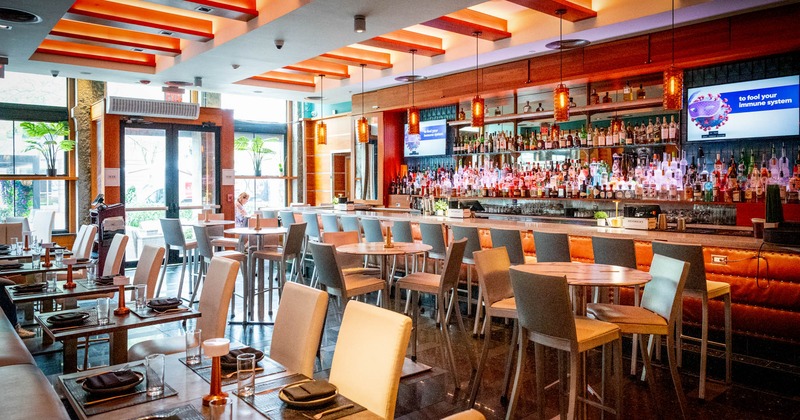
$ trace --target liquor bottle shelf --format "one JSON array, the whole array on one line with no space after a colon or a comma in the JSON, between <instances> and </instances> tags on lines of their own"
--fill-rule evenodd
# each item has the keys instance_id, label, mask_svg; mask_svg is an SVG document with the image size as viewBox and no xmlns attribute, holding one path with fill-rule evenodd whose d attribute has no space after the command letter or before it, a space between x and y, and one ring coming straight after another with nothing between
<instances>
[{"instance_id":1,"label":"liquor bottle shelf","mask_svg":"<svg viewBox=\"0 0 800 420\"><path fill-rule=\"evenodd\" d=\"M524 153L528 153L546 151L552 151L587 150L614 149L633 149L645 147L672 146L678 147L679 145L673 142L662 142L658 143L653 143L624 145L599 146L564 148L538 149L532 150L510 151L505 151L477 153L456 153L450 156L455 157L472 156L476 155L483 156L512 155L518 155Z\"/></svg>"}]
</instances>

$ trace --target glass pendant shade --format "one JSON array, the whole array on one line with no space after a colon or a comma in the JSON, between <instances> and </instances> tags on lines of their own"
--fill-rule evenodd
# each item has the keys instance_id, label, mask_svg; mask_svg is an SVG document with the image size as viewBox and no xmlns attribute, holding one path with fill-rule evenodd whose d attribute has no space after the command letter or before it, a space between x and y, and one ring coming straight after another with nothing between
<instances>
[{"instance_id":1,"label":"glass pendant shade","mask_svg":"<svg viewBox=\"0 0 800 420\"><path fill-rule=\"evenodd\" d=\"M561 82L554 91L554 116L556 122L569 121L569 110L570 106L569 101L569 89Z\"/></svg>"},{"instance_id":2,"label":"glass pendant shade","mask_svg":"<svg viewBox=\"0 0 800 420\"><path fill-rule=\"evenodd\" d=\"M413 106L407 109L408 128L408 134L420 134L420 117L419 110L417 107Z\"/></svg>"},{"instance_id":3,"label":"glass pendant shade","mask_svg":"<svg viewBox=\"0 0 800 420\"><path fill-rule=\"evenodd\" d=\"M326 124L322 121L318 121L315 127L315 134L316 140L318 145L327 145L327 129Z\"/></svg>"},{"instance_id":4,"label":"glass pendant shade","mask_svg":"<svg viewBox=\"0 0 800 420\"><path fill-rule=\"evenodd\" d=\"M369 140L369 124L367 118L362 116L362 117L358 119L357 124L357 138L358 142L363 143L367 143Z\"/></svg>"},{"instance_id":5,"label":"glass pendant shade","mask_svg":"<svg viewBox=\"0 0 800 420\"><path fill-rule=\"evenodd\" d=\"M683 70L670 65L670 67L664 71L663 82L663 107L667 110L682 110L683 86Z\"/></svg>"},{"instance_id":6,"label":"glass pendant shade","mask_svg":"<svg viewBox=\"0 0 800 420\"><path fill-rule=\"evenodd\" d=\"M485 100L478 95L472 100L472 114L471 127L484 127L485 107Z\"/></svg>"}]
</instances>

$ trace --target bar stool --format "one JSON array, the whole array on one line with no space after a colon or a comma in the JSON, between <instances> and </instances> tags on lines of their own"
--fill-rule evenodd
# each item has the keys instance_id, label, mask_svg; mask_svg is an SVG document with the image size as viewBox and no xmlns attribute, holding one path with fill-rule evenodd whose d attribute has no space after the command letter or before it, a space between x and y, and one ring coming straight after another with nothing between
<instances>
[{"instance_id":1,"label":"bar stool","mask_svg":"<svg viewBox=\"0 0 800 420\"><path fill-rule=\"evenodd\" d=\"M334 214L322 214L321 216L323 228L324 232L337 232L341 231L339 226L338 217Z\"/></svg>"},{"instance_id":2,"label":"bar stool","mask_svg":"<svg viewBox=\"0 0 800 420\"><path fill-rule=\"evenodd\" d=\"M492 243L492 248L505 247L511 265L530 264L538 262L536 257L524 255L521 236L521 231L510 229L490 228L490 232Z\"/></svg>"},{"instance_id":3,"label":"bar stool","mask_svg":"<svg viewBox=\"0 0 800 420\"><path fill-rule=\"evenodd\" d=\"M340 220L343 231L350 231L359 232L360 236L360 228L359 221L357 216L340 216Z\"/></svg>"},{"instance_id":4,"label":"bar stool","mask_svg":"<svg viewBox=\"0 0 800 420\"><path fill-rule=\"evenodd\" d=\"M247 255L239 251L227 250L214 252L208 232L208 226L201 226L195 225L193 228L197 244L198 266L198 270L190 302L194 302L201 282L205 280L208 265L214 257L220 257L239 262L239 266L243 279L243 290L242 300L246 299L250 289L251 281L246 269ZM234 319L235 303L235 292L231 296L230 308L231 312L230 317Z\"/></svg>"},{"instance_id":5,"label":"bar stool","mask_svg":"<svg viewBox=\"0 0 800 420\"><path fill-rule=\"evenodd\" d=\"M702 317L700 338L684 335L682 328L682 314L677 321L676 345L678 349L677 358L677 366L682 366L682 339L701 342L700 362L699 399L705 399L705 389L707 362L707 350L709 344L725 348L725 363L726 367L725 382L728 386L731 382L732 343L731 292L730 283L711 281L706 279L704 256L702 246L698 244L672 243L653 241L652 246L654 254L662 255L690 263L689 271L683 295L701 300L701 307ZM708 311L708 300L722 297L724 303L725 343L710 341L708 337L709 316ZM678 301L683 314L682 299Z\"/></svg>"},{"instance_id":6,"label":"bar stool","mask_svg":"<svg viewBox=\"0 0 800 420\"><path fill-rule=\"evenodd\" d=\"M569 245L569 238L568 234L558 233L551 233L534 231L534 239L537 262L571 262L571 257Z\"/></svg>"},{"instance_id":7,"label":"bar stool","mask_svg":"<svg viewBox=\"0 0 800 420\"><path fill-rule=\"evenodd\" d=\"M365 242L370 243L379 243L384 241L384 237L380 220L372 218L362 218L361 222L364 232L364 236Z\"/></svg>"},{"instance_id":8,"label":"bar stool","mask_svg":"<svg viewBox=\"0 0 800 420\"><path fill-rule=\"evenodd\" d=\"M268 313L272 315L272 301L273 283L271 279L272 267L272 262L277 262L279 271L279 296L283 286L287 282L286 273L286 266L289 260L293 259L292 271L289 276L290 281L300 272L298 265L302 264L302 256L304 237L306 230L306 223L296 223L289 225L283 247L277 248L256 250L251 252L250 259L250 275L252 279L257 265L259 267L258 272L259 284L264 284L263 276L265 271L261 265L265 262L269 263L268 271L270 275L268 291ZM254 298L251 294L250 299Z\"/></svg>"},{"instance_id":9,"label":"bar stool","mask_svg":"<svg viewBox=\"0 0 800 420\"><path fill-rule=\"evenodd\" d=\"M463 264L467 265L466 293L467 297L467 315L471 315L472 289L472 269L475 264L473 253L481 250L479 233L477 227L467 226L452 225L451 228L454 240L467 239L466 247L462 261ZM480 316L481 294L479 289L477 300L476 317L476 325ZM450 307L454 305L451 301ZM448 308L448 312L450 312L451 308Z\"/></svg>"},{"instance_id":10,"label":"bar stool","mask_svg":"<svg viewBox=\"0 0 800 420\"><path fill-rule=\"evenodd\" d=\"M281 224L281 226L289 228L287 227L295 222L294 212L289 210L282 210L278 212Z\"/></svg>"},{"instance_id":11,"label":"bar stool","mask_svg":"<svg viewBox=\"0 0 800 420\"><path fill-rule=\"evenodd\" d=\"M439 262L445 260L447 246L446 246L444 225L440 223L426 223L420 222L419 224L422 241L423 244L431 246L431 250L427 252L423 261L423 267L422 271L425 272L427 267L427 260L431 259L435 260L434 273L438 272Z\"/></svg>"},{"instance_id":12,"label":"bar stool","mask_svg":"<svg viewBox=\"0 0 800 420\"><path fill-rule=\"evenodd\" d=\"M394 221L392 227L393 241L401 243L414 243L414 241L410 221ZM418 255L425 255L422 253L408 255L410 254L404 254L404 266L405 274L409 274L411 272L416 271L417 259ZM412 258L411 271L409 271L409 256Z\"/></svg>"},{"instance_id":13,"label":"bar stool","mask_svg":"<svg viewBox=\"0 0 800 420\"><path fill-rule=\"evenodd\" d=\"M166 248L164 264L156 295L160 295L161 288L164 282L170 251L175 250L179 251L182 259L181 274L177 293L177 297L181 298L183 285L187 264L191 258L190 277L194 270L194 265L195 261L194 252L197 248L197 242L194 240L186 240L181 223L180 219L174 218L162 218L160 220ZM190 259L190 252L192 255Z\"/></svg>"}]
</instances>

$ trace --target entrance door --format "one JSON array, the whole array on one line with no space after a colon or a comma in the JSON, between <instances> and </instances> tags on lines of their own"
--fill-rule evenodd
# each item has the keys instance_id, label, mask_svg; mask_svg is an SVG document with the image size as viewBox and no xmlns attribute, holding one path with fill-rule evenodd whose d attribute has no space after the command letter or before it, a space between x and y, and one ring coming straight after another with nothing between
<instances>
[{"instance_id":1,"label":"entrance door","mask_svg":"<svg viewBox=\"0 0 800 420\"><path fill-rule=\"evenodd\" d=\"M159 219L165 217L182 219L187 223L194 221L205 206L218 207L219 176L216 161L219 148L219 127L166 124L121 123L121 151L123 155L121 173L122 200L126 206L126 229L130 238L126 256L126 262L136 262L145 244L164 246ZM188 240L194 236L191 229L188 225L185 233Z\"/></svg>"}]
</instances>

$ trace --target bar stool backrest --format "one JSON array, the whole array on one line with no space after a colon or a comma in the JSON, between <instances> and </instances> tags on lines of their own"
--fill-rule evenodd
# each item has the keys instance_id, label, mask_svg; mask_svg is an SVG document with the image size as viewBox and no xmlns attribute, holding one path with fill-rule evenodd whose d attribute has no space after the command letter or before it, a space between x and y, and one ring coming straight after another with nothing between
<instances>
[{"instance_id":1,"label":"bar stool backrest","mask_svg":"<svg viewBox=\"0 0 800 420\"><path fill-rule=\"evenodd\" d=\"M674 304L677 296L681 296L690 270L690 263L655 253L650 268L652 279L646 286L642 296L641 306L661 316L671 324L678 316L679 306Z\"/></svg>"},{"instance_id":2,"label":"bar stool backrest","mask_svg":"<svg viewBox=\"0 0 800 420\"><path fill-rule=\"evenodd\" d=\"M186 241L180 219L174 218L162 218L160 221L165 243L172 247L178 247L182 248L186 246Z\"/></svg>"},{"instance_id":3,"label":"bar stool backrest","mask_svg":"<svg viewBox=\"0 0 800 420\"><path fill-rule=\"evenodd\" d=\"M220 237L224 236L224 232L225 226L221 225L207 225L207 232L209 237ZM222 213L208 213L208 220L224 220L225 215ZM205 215L201 212L197 214L198 221L202 221L205 219Z\"/></svg>"},{"instance_id":4,"label":"bar stool backrest","mask_svg":"<svg viewBox=\"0 0 800 420\"><path fill-rule=\"evenodd\" d=\"M49 243L52 242L52 232L54 225L54 220L55 212L51 210L38 210L33 216L31 223L33 234L37 236L38 239L45 243Z\"/></svg>"},{"instance_id":5,"label":"bar stool backrest","mask_svg":"<svg viewBox=\"0 0 800 420\"><path fill-rule=\"evenodd\" d=\"M164 257L165 252L165 248L152 245L144 245L138 260L137 266L133 278L133 284L143 284L147 285L146 294L147 300L154 297L158 275L160 271L161 263Z\"/></svg>"},{"instance_id":6,"label":"bar stool backrest","mask_svg":"<svg viewBox=\"0 0 800 420\"><path fill-rule=\"evenodd\" d=\"M595 263L613 265L636 269L637 267L634 241L632 239L592 236L592 244Z\"/></svg>"},{"instance_id":7,"label":"bar stool backrest","mask_svg":"<svg viewBox=\"0 0 800 420\"><path fill-rule=\"evenodd\" d=\"M318 217L317 213L302 213L302 219L305 224L306 222L306 235L310 238L316 239L320 238L320 229Z\"/></svg>"},{"instance_id":8,"label":"bar stool backrest","mask_svg":"<svg viewBox=\"0 0 800 420\"><path fill-rule=\"evenodd\" d=\"M457 287L458 283L461 266L467 244L467 239L462 239L460 240L454 240L449 246L445 260L445 265L441 275L441 280L440 285L439 296L445 296L446 292Z\"/></svg>"},{"instance_id":9,"label":"bar stool backrest","mask_svg":"<svg viewBox=\"0 0 800 420\"><path fill-rule=\"evenodd\" d=\"M303 245L306 228L306 223L294 223L289 226L284 245L284 256L289 256L293 255L300 256L302 252Z\"/></svg>"},{"instance_id":10,"label":"bar stool backrest","mask_svg":"<svg viewBox=\"0 0 800 420\"><path fill-rule=\"evenodd\" d=\"M360 239L357 232L332 232L324 231L322 241L324 243L331 244L337 247L344 245L359 243ZM345 254L337 252L336 254L340 266L344 268L358 267L363 265L363 257L355 254Z\"/></svg>"},{"instance_id":11,"label":"bar stool backrest","mask_svg":"<svg viewBox=\"0 0 800 420\"><path fill-rule=\"evenodd\" d=\"M343 216L340 218L341 222L343 231L350 231L359 232L360 236L360 227L358 217L354 216Z\"/></svg>"},{"instance_id":12,"label":"bar stool backrest","mask_svg":"<svg viewBox=\"0 0 800 420\"><path fill-rule=\"evenodd\" d=\"M550 233L534 231L534 239L537 262L570 262L571 258L569 246L569 238L568 234L556 233Z\"/></svg>"},{"instance_id":13,"label":"bar stool backrest","mask_svg":"<svg viewBox=\"0 0 800 420\"><path fill-rule=\"evenodd\" d=\"M476 252L474 254L475 265L478 276L479 282L487 307L499 301L507 298L514 297L514 292L510 280L509 270L512 265L505 247L501 246Z\"/></svg>"},{"instance_id":14,"label":"bar stool backrest","mask_svg":"<svg viewBox=\"0 0 800 420\"><path fill-rule=\"evenodd\" d=\"M260 210L262 219L263 218L277 218L278 216L278 212L274 210Z\"/></svg>"},{"instance_id":15,"label":"bar stool backrest","mask_svg":"<svg viewBox=\"0 0 800 420\"><path fill-rule=\"evenodd\" d=\"M444 236L443 224L438 223L419 223L420 231L423 243L432 247L431 253L443 254L446 252L446 246Z\"/></svg>"},{"instance_id":16,"label":"bar stool backrest","mask_svg":"<svg viewBox=\"0 0 800 420\"><path fill-rule=\"evenodd\" d=\"M697 244L676 243L657 241L652 241L652 247L654 254L662 255L690 263L689 272L686 282L685 289L688 290L707 292L706 276L703 250L701 245Z\"/></svg>"},{"instance_id":17,"label":"bar stool backrest","mask_svg":"<svg viewBox=\"0 0 800 420\"><path fill-rule=\"evenodd\" d=\"M511 266L510 273L510 278L515 297L520 326L534 334L539 334L557 339L563 344L577 342L575 322L570 301L567 281L565 276L549 276L523 272Z\"/></svg>"},{"instance_id":18,"label":"bar stool backrest","mask_svg":"<svg viewBox=\"0 0 800 420\"><path fill-rule=\"evenodd\" d=\"M334 214L322 214L321 217L322 221L323 229L326 233L329 232L339 232L340 230L338 222L338 217Z\"/></svg>"},{"instance_id":19,"label":"bar stool backrest","mask_svg":"<svg viewBox=\"0 0 800 420\"><path fill-rule=\"evenodd\" d=\"M507 255L507 259L509 259L511 264L515 265L524 264L525 260L520 232L516 230L506 229L490 228L490 233L493 247L496 248L501 247L505 247Z\"/></svg>"},{"instance_id":20,"label":"bar stool backrest","mask_svg":"<svg viewBox=\"0 0 800 420\"><path fill-rule=\"evenodd\" d=\"M361 223L364 230L364 235L365 241L369 243L372 242L383 242L384 239L381 226L380 220L372 218L362 218Z\"/></svg>"},{"instance_id":21,"label":"bar stool backrest","mask_svg":"<svg viewBox=\"0 0 800 420\"><path fill-rule=\"evenodd\" d=\"M279 235L264 235L262 238L262 247L273 246L277 246L281 245L279 241ZM261 218L259 224L259 228L275 228L279 227L279 220L276 218ZM257 218L251 216L248 220L248 227L255 227ZM253 244L257 243L257 238L255 238L255 235L250 235L248 239L249 239L249 243Z\"/></svg>"},{"instance_id":22,"label":"bar stool backrest","mask_svg":"<svg viewBox=\"0 0 800 420\"><path fill-rule=\"evenodd\" d=\"M317 271L319 282L324 286L345 292L344 284L344 276L336 259L335 245L313 242L308 243Z\"/></svg>"},{"instance_id":23,"label":"bar stool backrest","mask_svg":"<svg viewBox=\"0 0 800 420\"><path fill-rule=\"evenodd\" d=\"M392 228L393 242L412 243L414 242L411 227L411 223L408 221L394 221Z\"/></svg>"},{"instance_id":24,"label":"bar stool backrest","mask_svg":"<svg viewBox=\"0 0 800 420\"><path fill-rule=\"evenodd\" d=\"M214 254L210 239L208 234L208 230L207 226L192 225L192 227L195 235L195 239L197 243L197 251L198 255L204 258L208 262L212 258Z\"/></svg>"},{"instance_id":25,"label":"bar stool backrest","mask_svg":"<svg viewBox=\"0 0 800 420\"><path fill-rule=\"evenodd\" d=\"M280 217L281 225L288 228L288 226L294 223L295 223L294 213L292 211L288 210L282 210L278 212Z\"/></svg>"},{"instance_id":26,"label":"bar stool backrest","mask_svg":"<svg viewBox=\"0 0 800 420\"><path fill-rule=\"evenodd\" d=\"M465 239L467 240L466 248L464 254L464 259L473 260L473 253L481 250L479 233L477 227L471 226L466 226L452 225L451 228L454 240Z\"/></svg>"}]
</instances>

